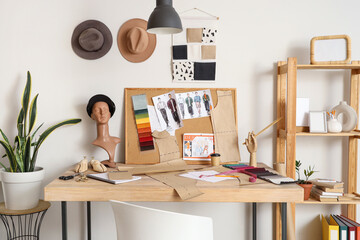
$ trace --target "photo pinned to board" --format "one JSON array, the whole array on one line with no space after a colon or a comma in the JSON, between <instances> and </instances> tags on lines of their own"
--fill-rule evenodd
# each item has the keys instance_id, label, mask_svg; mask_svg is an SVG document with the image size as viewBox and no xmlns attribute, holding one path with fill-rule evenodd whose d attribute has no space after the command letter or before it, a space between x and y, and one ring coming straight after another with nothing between
<instances>
[{"instance_id":1,"label":"photo pinned to board","mask_svg":"<svg viewBox=\"0 0 360 240\"><path fill-rule=\"evenodd\" d=\"M186 160L201 160L210 161L211 159L210 155L215 152L214 139L214 135L209 133L185 133L183 136L183 159Z\"/></svg>"},{"instance_id":2,"label":"photo pinned to board","mask_svg":"<svg viewBox=\"0 0 360 240\"><path fill-rule=\"evenodd\" d=\"M211 93L209 89L205 90L202 90L175 94L182 119L192 119L197 118L206 117L210 116L210 112L213 108Z\"/></svg>"},{"instance_id":3,"label":"photo pinned to board","mask_svg":"<svg viewBox=\"0 0 360 240\"><path fill-rule=\"evenodd\" d=\"M182 119L176 99L175 94L175 90L171 91L171 92L156 96L152 98L157 116L162 130L167 130L168 132L172 132L177 129L178 129L184 126L183 125Z\"/></svg>"}]
</instances>

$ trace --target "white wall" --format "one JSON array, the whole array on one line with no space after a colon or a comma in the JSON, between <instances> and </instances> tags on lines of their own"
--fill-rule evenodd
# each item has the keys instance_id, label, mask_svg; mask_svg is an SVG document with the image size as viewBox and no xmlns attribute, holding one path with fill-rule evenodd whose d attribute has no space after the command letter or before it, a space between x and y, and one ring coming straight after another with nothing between
<instances>
[{"instance_id":1,"label":"white wall","mask_svg":"<svg viewBox=\"0 0 360 240\"><path fill-rule=\"evenodd\" d=\"M155 52L146 62L137 64L127 62L120 54L115 41L109 53L99 60L89 61L80 58L73 53L70 42L72 32L76 25L87 19L96 19L105 23L110 29L115 39L119 28L126 20L137 17L147 19L155 5L155 0L116 1L112 0L55 0L49 1L41 0L13 1L0 0L1 51L0 56L0 127L13 138L15 134L15 123L20 103L20 97L26 78L26 71L30 70L33 77L33 95L40 92L38 123L45 122L45 127L58 121L72 117L80 117L84 120L78 125L61 129L48 138L39 155L38 164L46 169L44 186L86 155L100 159L106 156L103 152L90 145L96 134L94 123L86 114L85 107L89 98L100 92L108 95L116 102L117 110L111 121L111 134L124 139L124 87L236 87L238 91L239 138L243 140L250 130L258 131L275 119L276 62L291 57L298 57L299 63L309 63L309 51L310 39L314 36L345 33L351 36L353 59L360 59L360 33L358 29L358 12L360 1L307 0L299 1L277 0L242 1L232 0L215 1L209 0L175 1L174 5L179 12L196 7L220 16L220 31L218 45L218 77L215 84L171 84L170 61L171 36L159 36ZM229 203L141 203L147 206L213 217L215 225L215 239L251 239L251 204ZM315 164L318 170L317 177L333 177L346 180L346 169L341 166L346 163L346 140L339 138L298 138L297 159L301 159L304 165ZM298 97L311 97L311 110L324 110L344 99L348 101L349 83L349 74L341 71L327 72L299 72ZM319 239L321 232L318 217L320 213L340 213L340 206L323 206L297 205L296 223L298 239ZM115 239L115 228L109 203L93 203L93 239ZM69 202L69 240L85 239L85 204ZM45 219L41 234L43 239L61 239L60 204L54 202ZM258 204L258 239L272 239L272 204ZM274 157L274 132L272 128L259 137L258 160L271 165ZM124 161L124 148L123 143L118 152L118 161ZM245 148L241 145L241 156L244 161L249 157ZM5 238L3 229L1 225L0 238Z\"/></svg>"}]
</instances>

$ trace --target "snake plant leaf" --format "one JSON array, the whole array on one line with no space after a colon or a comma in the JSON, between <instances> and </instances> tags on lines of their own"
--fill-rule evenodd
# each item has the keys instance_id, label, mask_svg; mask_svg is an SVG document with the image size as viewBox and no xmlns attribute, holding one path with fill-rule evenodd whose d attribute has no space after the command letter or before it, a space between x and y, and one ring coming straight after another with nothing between
<instances>
[{"instance_id":1,"label":"snake plant leaf","mask_svg":"<svg viewBox=\"0 0 360 240\"><path fill-rule=\"evenodd\" d=\"M26 141L25 148L25 152L23 153L25 153L23 157L24 161L23 160L24 164L24 170L25 172L29 172L30 168L31 156L31 139L29 136Z\"/></svg>"},{"instance_id":2,"label":"snake plant leaf","mask_svg":"<svg viewBox=\"0 0 360 240\"><path fill-rule=\"evenodd\" d=\"M35 135L38 131L43 125L45 123L42 123L33 133L31 137L33 140L35 136Z\"/></svg>"},{"instance_id":3,"label":"snake plant leaf","mask_svg":"<svg viewBox=\"0 0 360 240\"><path fill-rule=\"evenodd\" d=\"M20 172L24 172L24 165L22 152L18 149L16 149L15 152L15 157L18 169L15 171L19 170Z\"/></svg>"},{"instance_id":4,"label":"snake plant leaf","mask_svg":"<svg viewBox=\"0 0 360 240\"><path fill-rule=\"evenodd\" d=\"M27 115L29 107L29 103L31 92L31 76L29 70L27 73L27 80L26 85L23 92L22 99L21 101L24 114L24 132L26 132L27 120Z\"/></svg>"},{"instance_id":5,"label":"snake plant leaf","mask_svg":"<svg viewBox=\"0 0 360 240\"><path fill-rule=\"evenodd\" d=\"M29 136L32 130L35 125L37 116L37 99L39 95L40 94L37 94L32 101L30 105L29 114L29 129L28 134Z\"/></svg>"},{"instance_id":6,"label":"snake plant leaf","mask_svg":"<svg viewBox=\"0 0 360 240\"><path fill-rule=\"evenodd\" d=\"M18 134L19 136L23 137L24 133L23 129L24 125L23 126L24 116L24 111L22 107L21 109L18 116L17 120L17 124Z\"/></svg>"},{"instance_id":7,"label":"snake plant leaf","mask_svg":"<svg viewBox=\"0 0 360 240\"><path fill-rule=\"evenodd\" d=\"M10 163L10 168L11 172L17 171L16 170L16 166L17 166L15 154L14 154L13 150L9 144L8 144L4 141L0 140L0 143L4 148Z\"/></svg>"},{"instance_id":8,"label":"snake plant leaf","mask_svg":"<svg viewBox=\"0 0 360 240\"><path fill-rule=\"evenodd\" d=\"M73 125L78 123L81 122L81 119L69 119L64 121L50 127L41 134L38 140L34 150L32 159L31 160L31 164L30 171L34 171L33 170L35 166L37 155L40 147L44 141L53 131L62 126L67 125Z\"/></svg>"},{"instance_id":9,"label":"snake plant leaf","mask_svg":"<svg viewBox=\"0 0 360 240\"><path fill-rule=\"evenodd\" d=\"M8 168L0 162L0 165L4 168L6 172L9 172L9 168Z\"/></svg>"},{"instance_id":10,"label":"snake plant leaf","mask_svg":"<svg viewBox=\"0 0 360 240\"><path fill-rule=\"evenodd\" d=\"M0 132L2 136L6 143L10 146L11 145L7 137L0 128Z\"/></svg>"}]
</instances>

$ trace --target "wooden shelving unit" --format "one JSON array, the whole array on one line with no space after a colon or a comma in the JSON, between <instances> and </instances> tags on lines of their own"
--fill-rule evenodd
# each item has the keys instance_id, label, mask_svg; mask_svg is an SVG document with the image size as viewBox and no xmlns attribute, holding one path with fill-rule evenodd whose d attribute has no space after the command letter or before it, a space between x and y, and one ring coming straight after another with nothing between
<instances>
[{"instance_id":1,"label":"wooden shelving unit","mask_svg":"<svg viewBox=\"0 0 360 240\"><path fill-rule=\"evenodd\" d=\"M283 61L278 62L277 77L277 118L283 117L277 126L277 141L276 162L282 163L286 163L286 170L287 176L295 179L296 141L296 136L317 137L348 137L349 141L348 154L349 158L347 167L348 171L346 182L347 186L347 191L350 193L356 191L357 178L358 138L360 138L360 132L356 131L337 133L311 133L304 131L297 131L296 124L296 104L297 82L297 71L300 70L351 70L350 87L350 101L349 105L353 107L359 116L360 77L360 61L354 61L350 64L324 65L297 65L297 58L288 58L287 62ZM322 202L312 199L302 204L347 204L347 216L353 219L356 219L356 206L360 201L334 202ZM280 205L276 204L276 240L282 239L281 238ZM291 204L293 216L293 221L295 224L295 204Z\"/></svg>"}]
</instances>

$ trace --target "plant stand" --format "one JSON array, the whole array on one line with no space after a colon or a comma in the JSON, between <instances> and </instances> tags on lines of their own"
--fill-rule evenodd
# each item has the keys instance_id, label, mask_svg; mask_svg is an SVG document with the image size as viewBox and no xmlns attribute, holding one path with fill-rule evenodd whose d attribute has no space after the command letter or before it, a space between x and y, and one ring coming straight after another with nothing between
<instances>
[{"instance_id":1,"label":"plant stand","mask_svg":"<svg viewBox=\"0 0 360 240\"><path fill-rule=\"evenodd\" d=\"M0 203L0 217L3 222L5 226L6 231L8 240L23 239L39 240L40 228L43 219L46 212L51 205L50 202L40 200L38 206L34 208L25 210L9 210L5 208L5 202Z\"/></svg>"}]
</instances>

